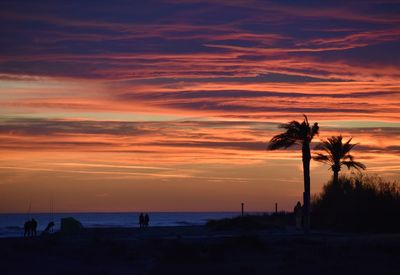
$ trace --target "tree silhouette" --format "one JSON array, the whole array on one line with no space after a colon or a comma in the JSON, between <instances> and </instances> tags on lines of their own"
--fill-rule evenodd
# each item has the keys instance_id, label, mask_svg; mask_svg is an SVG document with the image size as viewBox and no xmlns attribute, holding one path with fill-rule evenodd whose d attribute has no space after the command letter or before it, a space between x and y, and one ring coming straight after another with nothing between
<instances>
[{"instance_id":1,"label":"tree silhouette","mask_svg":"<svg viewBox=\"0 0 400 275\"><path fill-rule=\"evenodd\" d=\"M285 129L286 131L273 137L270 141L267 150L274 150L283 148L285 149L295 144L301 145L302 149L303 174L304 176L303 210L304 220L304 229L307 234L309 232L310 224L310 161L311 159L310 144L314 136L318 135L319 129L318 123L314 123L313 126L310 126L308 119L306 115L304 115L304 119L302 123L295 120L285 124L280 125L279 128Z\"/></svg>"},{"instance_id":2,"label":"tree silhouette","mask_svg":"<svg viewBox=\"0 0 400 275\"><path fill-rule=\"evenodd\" d=\"M324 151L324 153L317 153L317 155L313 157L314 160L330 165L330 168L333 172L333 183L336 187L338 184L339 173L343 165L347 166L348 169L354 168L358 170L362 169L363 170L367 168L363 163L355 161L353 156L349 152L358 144L351 144L352 137L344 143L342 135L330 137L326 140L317 145L315 149Z\"/></svg>"}]
</instances>

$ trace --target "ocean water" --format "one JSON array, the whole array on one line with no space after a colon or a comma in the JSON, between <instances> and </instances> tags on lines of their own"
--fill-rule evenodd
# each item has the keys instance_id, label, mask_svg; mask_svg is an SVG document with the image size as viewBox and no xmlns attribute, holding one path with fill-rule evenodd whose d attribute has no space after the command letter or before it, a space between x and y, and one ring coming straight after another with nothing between
<instances>
[{"instance_id":1,"label":"ocean water","mask_svg":"<svg viewBox=\"0 0 400 275\"><path fill-rule=\"evenodd\" d=\"M0 214L0 237L23 236L24 231L23 228L24 222L28 219L35 218L38 223L38 228L39 234L47 225L52 219L55 223L55 227L54 230L59 230L61 218L72 217L76 219L82 223L84 227L138 227L138 218L140 213L133 212L129 213L123 212L125 213L54 213L53 215L48 213L34 213L29 215L25 214ZM211 219L217 219L233 217L240 214L237 212L149 212L150 222L150 226L175 226L198 225L202 225Z\"/></svg>"}]
</instances>

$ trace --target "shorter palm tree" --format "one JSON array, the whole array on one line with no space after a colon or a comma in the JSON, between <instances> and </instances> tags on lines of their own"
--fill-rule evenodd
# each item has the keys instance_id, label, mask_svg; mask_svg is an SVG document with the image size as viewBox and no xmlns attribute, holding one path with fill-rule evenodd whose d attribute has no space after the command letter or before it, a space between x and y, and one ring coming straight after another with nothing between
<instances>
[{"instance_id":1,"label":"shorter palm tree","mask_svg":"<svg viewBox=\"0 0 400 275\"><path fill-rule=\"evenodd\" d=\"M313 157L314 160L320 162L330 165L330 168L333 172L333 181L334 185L338 185L339 172L344 164L348 169L354 168L358 170L362 169L363 170L367 168L363 163L355 161L353 156L349 152L358 144L351 144L352 137L347 142L343 142L343 138L340 134L339 136L333 136L324 141L317 145L315 149L324 151L324 153L317 153L317 155Z\"/></svg>"}]
</instances>

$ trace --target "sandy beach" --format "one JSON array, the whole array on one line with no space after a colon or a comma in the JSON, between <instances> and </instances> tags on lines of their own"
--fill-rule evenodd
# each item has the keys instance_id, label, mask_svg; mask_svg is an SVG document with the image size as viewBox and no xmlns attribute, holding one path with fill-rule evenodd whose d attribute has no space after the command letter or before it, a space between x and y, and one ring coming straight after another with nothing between
<instances>
[{"instance_id":1,"label":"sandy beach","mask_svg":"<svg viewBox=\"0 0 400 275\"><path fill-rule=\"evenodd\" d=\"M232 230L212 230L204 226L183 226L179 227L152 227L143 229L115 228L87 228L79 234L71 235L63 235L59 233L43 237L25 238L0 238L1 274L357 274L400 274L400 235L362 235L320 232L314 232L310 236L306 236L292 229L282 230L258 230L254 231Z\"/></svg>"}]
</instances>

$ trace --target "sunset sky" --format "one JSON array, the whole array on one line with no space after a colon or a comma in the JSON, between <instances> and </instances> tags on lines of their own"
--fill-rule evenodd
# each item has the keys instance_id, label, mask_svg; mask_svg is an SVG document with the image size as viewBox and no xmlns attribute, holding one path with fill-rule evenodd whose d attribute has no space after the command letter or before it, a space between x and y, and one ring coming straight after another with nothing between
<instances>
[{"instance_id":1,"label":"sunset sky","mask_svg":"<svg viewBox=\"0 0 400 275\"><path fill-rule=\"evenodd\" d=\"M308 115L310 122L320 122L320 136L315 139L312 148L321 139L341 133L360 145L354 149L354 155L367 165L367 172L392 180L400 181L400 2L391 0L347 1L267 1L233 0L209 1L203 0L107 1L12 1L0 2L0 212L26 212L31 201L32 212L48 212L53 199L56 211L208 211L239 210L241 201L251 211L271 211L277 201L280 209L291 209L302 196L303 187L301 153L296 147L281 151L266 151L267 143L272 136L279 133L278 125ZM326 165L311 162L311 190L315 195L332 176Z\"/></svg>"}]
</instances>

